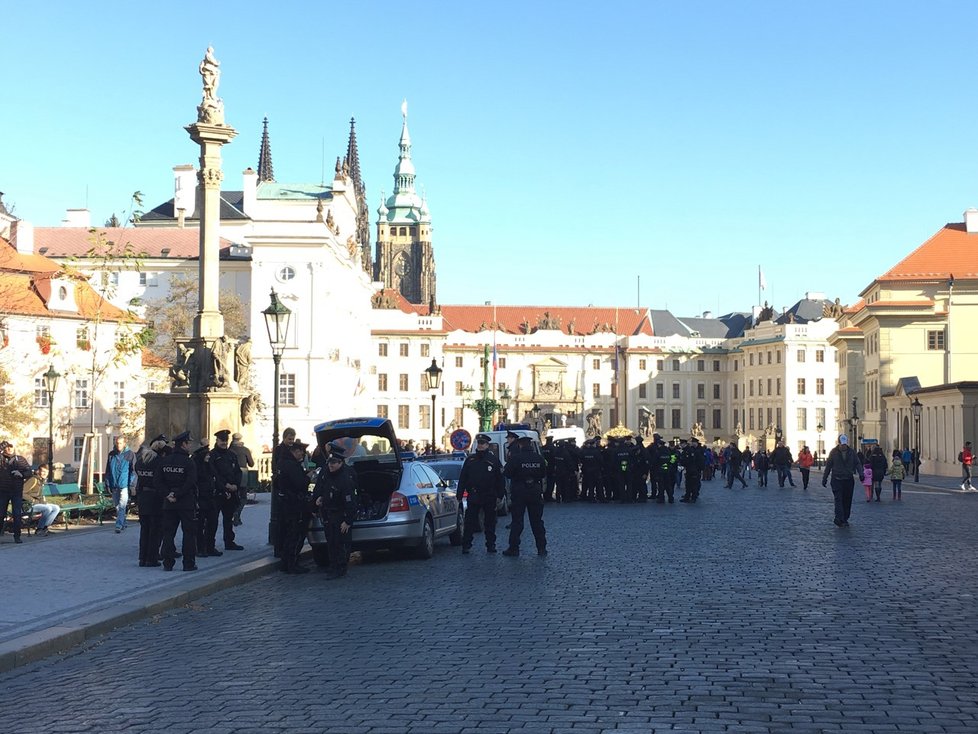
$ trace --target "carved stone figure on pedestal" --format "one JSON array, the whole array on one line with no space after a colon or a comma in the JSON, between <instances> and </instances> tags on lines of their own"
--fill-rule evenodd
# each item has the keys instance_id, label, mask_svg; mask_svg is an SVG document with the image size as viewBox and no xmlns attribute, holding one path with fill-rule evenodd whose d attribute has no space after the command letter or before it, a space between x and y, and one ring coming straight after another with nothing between
<instances>
[{"instance_id":1,"label":"carved stone figure on pedestal","mask_svg":"<svg viewBox=\"0 0 978 734\"><path fill-rule=\"evenodd\" d=\"M252 423L254 419L254 414L257 401L255 393L251 393L243 398L241 404L241 420L243 425L247 425Z\"/></svg>"},{"instance_id":2,"label":"carved stone figure on pedestal","mask_svg":"<svg viewBox=\"0 0 978 734\"><path fill-rule=\"evenodd\" d=\"M211 346L211 372L210 387L221 389L229 387L228 358L231 350L231 346L227 337L222 336L216 339Z\"/></svg>"},{"instance_id":3,"label":"carved stone figure on pedestal","mask_svg":"<svg viewBox=\"0 0 978 734\"><path fill-rule=\"evenodd\" d=\"M602 433L601 416L601 411L595 408L587 417L587 428L584 434L589 438L601 437Z\"/></svg>"},{"instance_id":4,"label":"carved stone figure on pedestal","mask_svg":"<svg viewBox=\"0 0 978 734\"><path fill-rule=\"evenodd\" d=\"M244 390L250 387L251 345L250 340L246 338L235 347L234 354L234 380L240 390Z\"/></svg>"},{"instance_id":5,"label":"carved stone figure on pedestal","mask_svg":"<svg viewBox=\"0 0 978 734\"><path fill-rule=\"evenodd\" d=\"M214 56L213 47L208 47L203 60L199 63L199 70L203 83L203 94L202 101L198 108L198 122L208 124L224 124L223 102L216 96L220 78L220 63Z\"/></svg>"},{"instance_id":6,"label":"carved stone figure on pedestal","mask_svg":"<svg viewBox=\"0 0 978 734\"><path fill-rule=\"evenodd\" d=\"M177 358L175 364L170 368L169 373L171 380L171 389L190 388L193 374L193 360L195 349L184 344L177 344Z\"/></svg>"}]
</instances>

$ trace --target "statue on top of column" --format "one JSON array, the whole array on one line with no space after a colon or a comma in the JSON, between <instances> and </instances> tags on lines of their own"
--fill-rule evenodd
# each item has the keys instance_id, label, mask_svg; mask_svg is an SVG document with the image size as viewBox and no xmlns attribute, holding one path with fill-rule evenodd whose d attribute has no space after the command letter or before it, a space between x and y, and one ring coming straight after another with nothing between
<instances>
[{"instance_id":1,"label":"statue on top of column","mask_svg":"<svg viewBox=\"0 0 978 734\"><path fill-rule=\"evenodd\" d=\"M214 56L213 47L208 47L204 57L199 66L199 70L203 83L203 96L202 101L198 108L198 122L209 124L224 124L224 114L223 103L217 96L217 90L220 78L220 63Z\"/></svg>"}]
</instances>

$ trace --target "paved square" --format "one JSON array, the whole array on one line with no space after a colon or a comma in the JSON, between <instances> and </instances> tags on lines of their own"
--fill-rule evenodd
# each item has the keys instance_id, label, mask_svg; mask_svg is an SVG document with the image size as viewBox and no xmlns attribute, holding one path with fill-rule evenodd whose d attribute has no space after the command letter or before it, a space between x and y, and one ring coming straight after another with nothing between
<instances>
[{"instance_id":1,"label":"paved square","mask_svg":"<svg viewBox=\"0 0 978 734\"><path fill-rule=\"evenodd\" d=\"M813 488L725 490L718 481L705 483L699 505L550 505L545 512L552 555L537 559L527 527L520 559L486 555L478 542L469 557L441 541L432 562L382 558L354 566L346 579L328 583L321 574L267 577L114 633L95 644L0 676L20 732L324 732L401 733L744 732L978 732L976 524L978 496L905 490L903 502L864 503L858 491L850 530L833 527L831 495L813 479Z\"/></svg>"}]
</instances>

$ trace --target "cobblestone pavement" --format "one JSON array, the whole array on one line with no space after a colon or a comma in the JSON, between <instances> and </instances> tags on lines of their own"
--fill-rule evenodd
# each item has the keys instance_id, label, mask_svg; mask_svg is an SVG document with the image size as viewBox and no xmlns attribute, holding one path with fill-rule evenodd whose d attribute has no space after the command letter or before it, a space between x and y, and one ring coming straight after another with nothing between
<instances>
[{"instance_id":1,"label":"cobblestone pavement","mask_svg":"<svg viewBox=\"0 0 978 734\"><path fill-rule=\"evenodd\" d=\"M549 558L532 555L533 542L525 536L520 559L486 555L478 545L469 557L441 541L432 562L383 557L353 566L347 579L329 582L322 573L262 578L104 636L94 643L0 676L10 730L25 732L391 733L730 732L975 732L978 728L975 543L978 494L923 493L908 486L902 503L855 503L851 529L834 528L830 493L814 482L812 489L724 490L718 481L706 483L699 505L548 506L545 516L551 539Z\"/></svg>"}]
</instances>

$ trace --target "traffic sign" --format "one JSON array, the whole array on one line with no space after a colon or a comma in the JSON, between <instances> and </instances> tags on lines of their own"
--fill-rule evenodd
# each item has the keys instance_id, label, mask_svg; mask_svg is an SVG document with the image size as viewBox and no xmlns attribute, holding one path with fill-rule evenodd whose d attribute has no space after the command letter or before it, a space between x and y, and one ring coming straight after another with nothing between
<instances>
[{"instance_id":1,"label":"traffic sign","mask_svg":"<svg viewBox=\"0 0 978 734\"><path fill-rule=\"evenodd\" d=\"M454 431L450 436L450 443L454 450L464 451L468 449L472 442L471 434L465 428L461 428Z\"/></svg>"}]
</instances>

